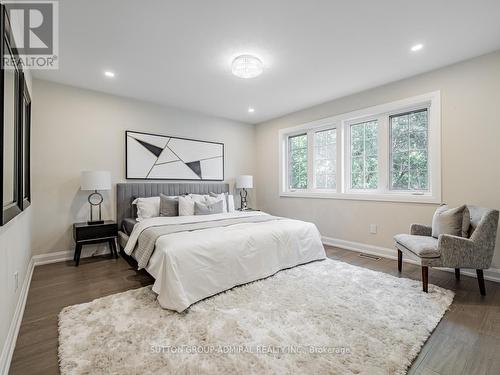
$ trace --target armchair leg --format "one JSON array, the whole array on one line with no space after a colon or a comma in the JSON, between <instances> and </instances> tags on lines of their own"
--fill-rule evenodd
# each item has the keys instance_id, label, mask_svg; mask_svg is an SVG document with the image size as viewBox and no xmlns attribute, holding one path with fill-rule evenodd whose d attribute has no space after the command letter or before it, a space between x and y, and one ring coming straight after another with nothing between
<instances>
[{"instance_id":1,"label":"armchair leg","mask_svg":"<svg viewBox=\"0 0 500 375\"><path fill-rule=\"evenodd\" d=\"M460 268L455 268L455 274L456 280L460 280Z\"/></svg>"},{"instance_id":2,"label":"armchair leg","mask_svg":"<svg viewBox=\"0 0 500 375\"><path fill-rule=\"evenodd\" d=\"M483 297L484 296L486 295L484 279L483 271L482 269L478 269L476 270L480 293Z\"/></svg>"},{"instance_id":3,"label":"armchair leg","mask_svg":"<svg viewBox=\"0 0 500 375\"><path fill-rule=\"evenodd\" d=\"M427 293L428 293L428 267L426 266L422 266L422 277L423 291Z\"/></svg>"},{"instance_id":4,"label":"armchair leg","mask_svg":"<svg viewBox=\"0 0 500 375\"><path fill-rule=\"evenodd\" d=\"M398 271L401 272L402 272L402 258L403 254L401 250L398 249Z\"/></svg>"}]
</instances>

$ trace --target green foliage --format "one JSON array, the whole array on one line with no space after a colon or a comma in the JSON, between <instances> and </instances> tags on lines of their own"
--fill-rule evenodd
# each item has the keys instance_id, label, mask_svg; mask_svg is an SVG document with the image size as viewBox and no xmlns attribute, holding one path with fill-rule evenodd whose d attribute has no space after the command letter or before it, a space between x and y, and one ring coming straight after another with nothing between
<instances>
[{"instance_id":1,"label":"green foliage","mask_svg":"<svg viewBox=\"0 0 500 375\"><path fill-rule=\"evenodd\" d=\"M357 124L351 126L350 130L351 136L351 189L376 189L378 186L378 155L377 132L378 125L377 121L370 121Z\"/></svg>"},{"instance_id":2,"label":"green foliage","mask_svg":"<svg viewBox=\"0 0 500 375\"><path fill-rule=\"evenodd\" d=\"M289 187L295 189L307 189L307 135L305 134L304 134L288 138L289 146Z\"/></svg>"},{"instance_id":3,"label":"green foliage","mask_svg":"<svg viewBox=\"0 0 500 375\"><path fill-rule=\"evenodd\" d=\"M391 117L391 188L394 190L410 190L424 191L429 189L428 182L428 117L427 110L425 110Z\"/></svg>"}]
</instances>

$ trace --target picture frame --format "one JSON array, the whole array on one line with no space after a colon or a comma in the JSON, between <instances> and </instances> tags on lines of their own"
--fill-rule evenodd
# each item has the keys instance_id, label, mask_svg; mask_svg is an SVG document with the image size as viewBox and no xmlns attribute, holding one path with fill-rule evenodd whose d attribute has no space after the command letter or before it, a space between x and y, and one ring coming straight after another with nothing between
<instances>
[{"instance_id":1,"label":"picture frame","mask_svg":"<svg viewBox=\"0 0 500 375\"><path fill-rule=\"evenodd\" d=\"M125 135L126 163L125 162L126 179L133 180L175 180L198 181L224 181L224 143L209 141L165 135L132 131L126 130Z\"/></svg>"},{"instance_id":2,"label":"picture frame","mask_svg":"<svg viewBox=\"0 0 500 375\"><path fill-rule=\"evenodd\" d=\"M2 209L0 215L0 225L4 225L22 212L22 171L21 167L22 151L20 121L21 75L22 68L18 65L15 56L15 46L13 34L5 5L0 6L0 26L2 30L2 41L0 45L0 88L2 94L0 102L0 174L1 178L0 189L0 195L2 199ZM7 61L12 67L6 66Z\"/></svg>"},{"instance_id":3,"label":"picture frame","mask_svg":"<svg viewBox=\"0 0 500 375\"><path fill-rule=\"evenodd\" d=\"M2 31L2 40L0 44L0 90L1 94L0 107L0 193L2 199L2 208L0 212L0 226L4 225L16 217L31 204L30 152L31 132L31 99L26 79L16 54L17 50L6 6L1 3L0 8L0 27Z\"/></svg>"}]
</instances>

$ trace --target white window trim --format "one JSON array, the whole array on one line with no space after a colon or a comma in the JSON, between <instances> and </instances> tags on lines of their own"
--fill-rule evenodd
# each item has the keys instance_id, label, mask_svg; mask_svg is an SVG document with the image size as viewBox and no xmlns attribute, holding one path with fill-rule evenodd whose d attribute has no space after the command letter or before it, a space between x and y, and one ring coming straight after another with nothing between
<instances>
[{"instance_id":1,"label":"white window trim","mask_svg":"<svg viewBox=\"0 0 500 375\"><path fill-rule=\"evenodd\" d=\"M279 196L286 197L317 198L329 199L364 200L441 204L441 113L440 90L429 93L330 117L292 127L279 130ZM389 131L388 117L393 114L424 108L428 108L428 119L429 123L428 136L429 180L429 192L422 193L393 191L389 190L389 149L388 145ZM321 129L336 128L337 132L337 141L336 190L313 189L289 190L287 177L287 137L291 135L306 132L308 136L308 186L314 186L313 167L312 143L314 132ZM378 190L358 190L350 189L350 166L349 133L348 128L350 124L378 118L379 181Z\"/></svg>"}]
</instances>

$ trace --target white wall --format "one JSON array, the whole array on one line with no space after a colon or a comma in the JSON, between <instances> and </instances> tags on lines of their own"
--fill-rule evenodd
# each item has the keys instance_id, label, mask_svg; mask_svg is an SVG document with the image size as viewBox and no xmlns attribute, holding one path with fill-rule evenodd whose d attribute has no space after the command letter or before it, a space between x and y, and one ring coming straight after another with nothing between
<instances>
[{"instance_id":1,"label":"white wall","mask_svg":"<svg viewBox=\"0 0 500 375\"><path fill-rule=\"evenodd\" d=\"M28 266L31 256L30 246L31 232L32 209L31 207L0 228L0 271L0 347L2 350L0 358L0 373L9 353L10 347L11 334L14 327L11 327L14 313L19 302L20 294L23 284L27 274ZM18 288L16 289L14 273L18 271ZM9 335L9 341L6 340Z\"/></svg>"},{"instance_id":2,"label":"white wall","mask_svg":"<svg viewBox=\"0 0 500 375\"><path fill-rule=\"evenodd\" d=\"M30 207L5 225L0 228L0 336L0 374L7 370L4 367L10 354L12 336L14 327L12 320L19 301L23 284L27 275L28 265L31 258L31 239L32 207ZM25 74L32 101L34 100L32 93L32 83L30 71L25 70ZM16 271L18 274L18 287L16 290L14 275ZM13 27L17 27L20 24L13 18L12 23Z\"/></svg>"},{"instance_id":3,"label":"white wall","mask_svg":"<svg viewBox=\"0 0 500 375\"><path fill-rule=\"evenodd\" d=\"M498 143L500 139L500 51L411 78L329 102L257 125L257 175L256 182L258 207L278 215L288 216L315 222L323 236L389 248L393 247L393 234L407 232L412 222L430 223L436 205L321 199L289 198L279 197L278 130L284 128L323 118L418 95L437 90L441 90L442 114L442 200L451 205L459 205L465 203L500 209L500 148ZM500 268L500 243L494 258L494 268ZM378 224L378 235L369 234L370 223Z\"/></svg>"},{"instance_id":4,"label":"white wall","mask_svg":"<svg viewBox=\"0 0 500 375\"><path fill-rule=\"evenodd\" d=\"M34 79L34 94L37 99L33 104L33 165L32 169L33 199L33 255L73 249L72 222L87 220L89 210L87 200L88 192L80 191L80 171L85 170L110 170L114 183L125 181L125 130L132 130L221 142L225 143L225 177L227 182L232 183L238 174L254 174L255 126L125 98ZM104 194L103 218L115 218L115 190Z\"/></svg>"}]
</instances>

